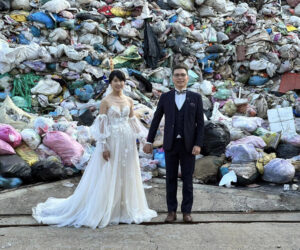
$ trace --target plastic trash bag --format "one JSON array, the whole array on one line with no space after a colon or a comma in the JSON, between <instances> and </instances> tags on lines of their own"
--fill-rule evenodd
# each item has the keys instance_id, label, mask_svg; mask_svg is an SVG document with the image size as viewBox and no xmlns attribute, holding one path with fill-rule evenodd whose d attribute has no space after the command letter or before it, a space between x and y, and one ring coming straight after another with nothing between
<instances>
[{"instance_id":1,"label":"plastic trash bag","mask_svg":"<svg viewBox=\"0 0 300 250\"><path fill-rule=\"evenodd\" d=\"M79 162L81 157L83 154L84 150L81 144L79 144L76 140L72 139L69 135L63 132L59 131L52 131L54 132L50 132L46 133L46 135L43 140L43 144L51 149L59 155L65 165L73 165L73 162Z\"/></svg>"},{"instance_id":2,"label":"plastic trash bag","mask_svg":"<svg viewBox=\"0 0 300 250\"><path fill-rule=\"evenodd\" d=\"M281 141L287 143L291 144L292 145L298 147L300 147L300 135L296 134L285 134L281 137Z\"/></svg>"},{"instance_id":3,"label":"plastic trash bag","mask_svg":"<svg viewBox=\"0 0 300 250\"><path fill-rule=\"evenodd\" d=\"M13 0L11 3L11 5L12 9L17 10L31 10L30 1L28 0Z\"/></svg>"},{"instance_id":4,"label":"plastic trash bag","mask_svg":"<svg viewBox=\"0 0 300 250\"><path fill-rule=\"evenodd\" d=\"M252 145L256 148L262 148L266 147L266 144L262 138L257 136L248 136L241 139L235 141L231 141L229 145L227 146L229 147L233 145L240 144L245 144Z\"/></svg>"},{"instance_id":5,"label":"plastic trash bag","mask_svg":"<svg viewBox=\"0 0 300 250\"><path fill-rule=\"evenodd\" d=\"M51 95L55 95L59 94L62 90L62 88L58 82L54 80L48 79L41 79L36 86L31 89L31 93L34 94L40 94L48 96Z\"/></svg>"},{"instance_id":6,"label":"plastic trash bag","mask_svg":"<svg viewBox=\"0 0 300 250\"><path fill-rule=\"evenodd\" d=\"M11 155L9 156L0 156L0 174L4 177L16 177L27 181L31 179L31 169L29 165L20 157L17 155Z\"/></svg>"},{"instance_id":7,"label":"plastic trash bag","mask_svg":"<svg viewBox=\"0 0 300 250\"><path fill-rule=\"evenodd\" d=\"M180 8L180 7L184 9L189 11L193 11L195 9L194 4L194 0L169 0L167 1L169 6L176 8Z\"/></svg>"},{"instance_id":8,"label":"plastic trash bag","mask_svg":"<svg viewBox=\"0 0 300 250\"><path fill-rule=\"evenodd\" d=\"M39 117L35 119L34 124L34 128L36 132L40 135L48 132L53 130L52 127L54 123L54 122L52 118L41 117Z\"/></svg>"},{"instance_id":9,"label":"plastic trash bag","mask_svg":"<svg viewBox=\"0 0 300 250\"><path fill-rule=\"evenodd\" d=\"M57 161L52 161L46 160L44 161L40 161L33 164L31 168L32 170L32 176L35 181L40 181L44 182L64 179L68 176L66 176L66 172L64 167L61 163Z\"/></svg>"},{"instance_id":10,"label":"plastic trash bag","mask_svg":"<svg viewBox=\"0 0 300 250\"><path fill-rule=\"evenodd\" d=\"M231 90L225 88L221 88L212 96L217 99L224 100L228 99L231 95Z\"/></svg>"},{"instance_id":11,"label":"plastic trash bag","mask_svg":"<svg viewBox=\"0 0 300 250\"><path fill-rule=\"evenodd\" d=\"M165 158L165 154L163 150L162 149L160 150L154 150L154 160L157 160L159 162L158 165L159 167L166 168Z\"/></svg>"},{"instance_id":12,"label":"plastic trash bag","mask_svg":"<svg viewBox=\"0 0 300 250\"><path fill-rule=\"evenodd\" d=\"M0 0L0 11L3 11L10 10L11 6L11 0Z\"/></svg>"},{"instance_id":13,"label":"plastic trash bag","mask_svg":"<svg viewBox=\"0 0 300 250\"><path fill-rule=\"evenodd\" d=\"M225 153L226 146L229 144L230 140L230 133L228 129L224 124L220 123L213 122L209 122L205 124L204 129L204 143L202 149L201 154L206 155L211 155L220 156L224 153Z\"/></svg>"},{"instance_id":14,"label":"plastic trash bag","mask_svg":"<svg viewBox=\"0 0 300 250\"><path fill-rule=\"evenodd\" d=\"M55 157L59 159L60 157L52 150L43 144L40 144L36 150L35 150L38 155L40 160L45 160L49 157L51 156Z\"/></svg>"},{"instance_id":15,"label":"plastic trash bag","mask_svg":"<svg viewBox=\"0 0 300 250\"><path fill-rule=\"evenodd\" d=\"M216 183L218 178L218 172L219 168L223 165L225 158L224 154L220 157L216 156L206 156L196 160L195 165L195 169L193 175L194 177L204 183Z\"/></svg>"},{"instance_id":16,"label":"plastic trash bag","mask_svg":"<svg viewBox=\"0 0 300 250\"><path fill-rule=\"evenodd\" d=\"M16 153L26 162L31 166L39 160L39 158L37 154L30 148L24 143L15 149Z\"/></svg>"},{"instance_id":17,"label":"plastic trash bag","mask_svg":"<svg viewBox=\"0 0 300 250\"><path fill-rule=\"evenodd\" d=\"M48 38L50 42L65 41L69 36L68 32L64 29L62 28L58 28L56 29L52 32L50 33Z\"/></svg>"},{"instance_id":18,"label":"plastic trash bag","mask_svg":"<svg viewBox=\"0 0 300 250\"><path fill-rule=\"evenodd\" d=\"M21 145L22 138L20 133L10 125L6 124L0 124L0 139L8 143L14 148L20 145Z\"/></svg>"},{"instance_id":19,"label":"plastic trash bag","mask_svg":"<svg viewBox=\"0 0 300 250\"><path fill-rule=\"evenodd\" d=\"M11 145L4 141L0 139L0 155L11 155L16 154L15 151Z\"/></svg>"},{"instance_id":20,"label":"plastic trash bag","mask_svg":"<svg viewBox=\"0 0 300 250\"><path fill-rule=\"evenodd\" d=\"M259 173L256 167L256 166L255 162L252 162L248 163L234 163L229 166L228 169L234 171L237 176L237 183L240 185L248 185L254 183L257 178L259 177Z\"/></svg>"},{"instance_id":21,"label":"plastic trash bag","mask_svg":"<svg viewBox=\"0 0 300 250\"><path fill-rule=\"evenodd\" d=\"M5 178L1 176L0 177L0 188L2 188L6 189L19 187L22 183L22 180L19 178Z\"/></svg>"},{"instance_id":22,"label":"plastic trash bag","mask_svg":"<svg viewBox=\"0 0 300 250\"><path fill-rule=\"evenodd\" d=\"M21 133L22 139L30 148L34 150L38 147L41 142L41 139L39 135L35 130L31 129L24 129Z\"/></svg>"},{"instance_id":23,"label":"plastic trash bag","mask_svg":"<svg viewBox=\"0 0 300 250\"><path fill-rule=\"evenodd\" d=\"M295 175L295 169L293 165L288 161L283 159L278 158L274 158L276 159L271 160L268 164L264 166L264 169L263 180L270 182L281 184L291 182Z\"/></svg>"},{"instance_id":24,"label":"plastic trash bag","mask_svg":"<svg viewBox=\"0 0 300 250\"><path fill-rule=\"evenodd\" d=\"M144 57L148 67L152 68L153 69L157 67L158 62L162 56L160 45L159 46L158 40L151 27L148 21L146 19L145 21L144 40Z\"/></svg>"},{"instance_id":25,"label":"plastic trash bag","mask_svg":"<svg viewBox=\"0 0 300 250\"><path fill-rule=\"evenodd\" d=\"M276 154L278 158L289 159L300 154L300 148L287 143L279 143L276 149Z\"/></svg>"},{"instance_id":26,"label":"plastic trash bag","mask_svg":"<svg viewBox=\"0 0 300 250\"><path fill-rule=\"evenodd\" d=\"M58 13L62 11L71 7L70 3L68 1L64 0L53 0L46 2L41 8L53 13Z\"/></svg>"},{"instance_id":27,"label":"plastic trash bag","mask_svg":"<svg viewBox=\"0 0 300 250\"><path fill-rule=\"evenodd\" d=\"M225 153L226 157L231 157L232 161L232 163L245 163L255 161L262 157L262 154L256 151L255 147L253 145L249 144L237 144L229 147L228 146Z\"/></svg>"},{"instance_id":28,"label":"plastic trash bag","mask_svg":"<svg viewBox=\"0 0 300 250\"><path fill-rule=\"evenodd\" d=\"M230 171L222 177L221 181L219 182L219 186L224 186L224 185L228 188L232 187L231 186L231 183L236 183L237 181L237 177L234 171L230 170L232 171Z\"/></svg>"},{"instance_id":29,"label":"plastic trash bag","mask_svg":"<svg viewBox=\"0 0 300 250\"><path fill-rule=\"evenodd\" d=\"M85 85L81 88L79 88L75 89L75 95L79 97L78 98L82 101L86 101L91 100L95 93L94 90L92 86L88 84L89 85Z\"/></svg>"},{"instance_id":30,"label":"plastic trash bag","mask_svg":"<svg viewBox=\"0 0 300 250\"><path fill-rule=\"evenodd\" d=\"M254 131L259 127L262 125L263 119L262 119L258 117L250 117L238 116L234 116L232 119L232 126L238 128L243 129L249 132L253 132Z\"/></svg>"},{"instance_id":31,"label":"plastic trash bag","mask_svg":"<svg viewBox=\"0 0 300 250\"><path fill-rule=\"evenodd\" d=\"M16 106L13 102L9 96L8 95L0 108L0 123L3 123L8 124L17 129L21 130L25 128L32 127L32 125L34 117L24 111Z\"/></svg>"}]
</instances>

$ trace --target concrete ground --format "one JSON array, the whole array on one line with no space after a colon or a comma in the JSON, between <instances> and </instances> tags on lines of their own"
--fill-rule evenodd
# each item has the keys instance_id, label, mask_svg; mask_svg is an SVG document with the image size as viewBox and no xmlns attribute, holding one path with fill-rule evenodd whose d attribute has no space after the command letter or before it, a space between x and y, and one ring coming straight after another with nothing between
<instances>
[{"instance_id":1,"label":"concrete ground","mask_svg":"<svg viewBox=\"0 0 300 250\"><path fill-rule=\"evenodd\" d=\"M183 224L181 214L178 215L178 222L172 225L162 223L166 215L165 192L164 179L154 179L150 184L153 188L145 190L150 208L157 210L160 215L151 222L138 225L124 225L110 226L106 228L93 230L88 228L58 228L51 226L39 225L31 216L31 208L39 202L45 201L49 197L67 197L73 192L79 180L79 177L47 184L35 185L0 192L0 249L295 249L300 250L300 191L293 191L283 192L283 187L233 188L229 189L206 185L194 184L194 194L195 198L193 210L194 224ZM179 202L181 199L181 189L179 186L178 193Z\"/></svg>"}]
</instances>

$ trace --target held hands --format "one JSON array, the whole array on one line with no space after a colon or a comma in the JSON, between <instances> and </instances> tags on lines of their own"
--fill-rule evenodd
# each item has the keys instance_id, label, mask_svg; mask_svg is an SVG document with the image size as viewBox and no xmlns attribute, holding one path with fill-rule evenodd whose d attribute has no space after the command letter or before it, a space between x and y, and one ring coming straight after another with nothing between
<instances>
[{"instance_id":1,"label":"held hands","mask_svg":"<svg viewBox=\"0 0 300 250\"><path fill-rule=\"evenodd\" d=\"M201 147L197 146L194 146L192 152L193 155L199 155L201 151Z\"/></svg>"},{"instance_id":2,"label":"held hands","mask_svg":"<svg viewBox=\"0 0 300 250\"><path fill-rule=\"evenodd\" d=\"M153 145L151 144L145 144L143 148L143 151L147 154L149 154L153 152Z\"/></svg>"},{"instance_id":3,"label":"held hands","mask_svg":"<svg viewBox=\"0 0 300 250\"><path fill-rule=\"evenodd\" d=\"M110 153L107 149L106 151L104 151L102 155L105 160L108 161L110 157Z\"/></svg>"}]
</instances>

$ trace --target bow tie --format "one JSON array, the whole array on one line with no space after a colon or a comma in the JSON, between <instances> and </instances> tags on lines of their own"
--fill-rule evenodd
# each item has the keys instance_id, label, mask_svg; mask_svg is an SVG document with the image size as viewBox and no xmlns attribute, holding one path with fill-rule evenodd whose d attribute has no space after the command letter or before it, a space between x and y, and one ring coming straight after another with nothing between
<instances>
[{"instance_id":1,"label":"bow tie","mask_svg":"<svg viewBox=\"0 0 300 250\"><path fill-rule=\"evenodd\" d=\"M186 94L187 90L181 90L183 91L175 90L176 94L180 95L181 94Z\"/></svg>"}]
</instances>

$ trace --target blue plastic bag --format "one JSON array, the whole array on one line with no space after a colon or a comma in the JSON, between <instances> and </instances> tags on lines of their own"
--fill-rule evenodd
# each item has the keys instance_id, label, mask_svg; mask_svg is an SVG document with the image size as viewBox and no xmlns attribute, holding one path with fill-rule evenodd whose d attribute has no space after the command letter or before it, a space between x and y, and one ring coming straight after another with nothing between
<instances>
[{"instance_id":1,"label":"blue plastic bag","mask_svg":"<svg viewBox=\"0 0 300 250\"><path fill-rule=\"evenodd\" d=\"M248 82L249 85L256 86L260 86L268 82L269 79L264 77L258 76L251 76Z\"/></svg>"},{"instance_id":2,"label":"blue plastic bag","mask_svg":"<svg viewBox=\"0 0 300 250\"><path fill-rule=\"evenodd\" d=\"M165 151L164 153L163 149L158 149L154 150L154 160L158 160L159 161L158 166L164 168L166 168L165 157Z\"/></svg>"},{"instance_id":3,"label":"blue plastic bag","mask_svg":"<svg viewBox=\"0 0 300 250\"><path fill-rule=\"evenodd\" d=\"M75 89L75 95L79 97L78 98L82 101L87 101L91 99L92 99L92 98L95 93L93 88L90 84L86 84L88 85L85 85L81 88L79 88Z\"/></svg>"},{"instance_id":4,"label":"blue plastic bag","mask_svg":"<svg viewBox=\"0 0 300 250\"><path fill-rule=\"evenodd\" d=\"M31 33L32 33L34 37L40 37L41 36L41 32L40 29L36 28L38 27L32 26L30 27Z\"/></svg>"},{"instance_id":5,"label":"blue plastic bag","mask_svg":"<svg viewBox=\"0 0 300 250\"><path fill-rule=\"evenodd\" d=\"M29 45L30 43L30 41L25 38L24 34L20 33L18 37L19 41L20 44Z\"/></svg>"},{"instance_id":6,"label":"blue plastic bag","mask_svg":"<svg viewBox=\"0 0 300 250\"><path fill-rule=\"evenodd\" d=\"M55 27L55 23L50 16L43 12L37 12L28 16L27 19L29 21L33 21L45 24L46 28L50 29L54 29ZM57 16L59 15L53 14L53 16L56 22L64 22L65 20L64 18Z\"/></svg>"}]
</instances>

